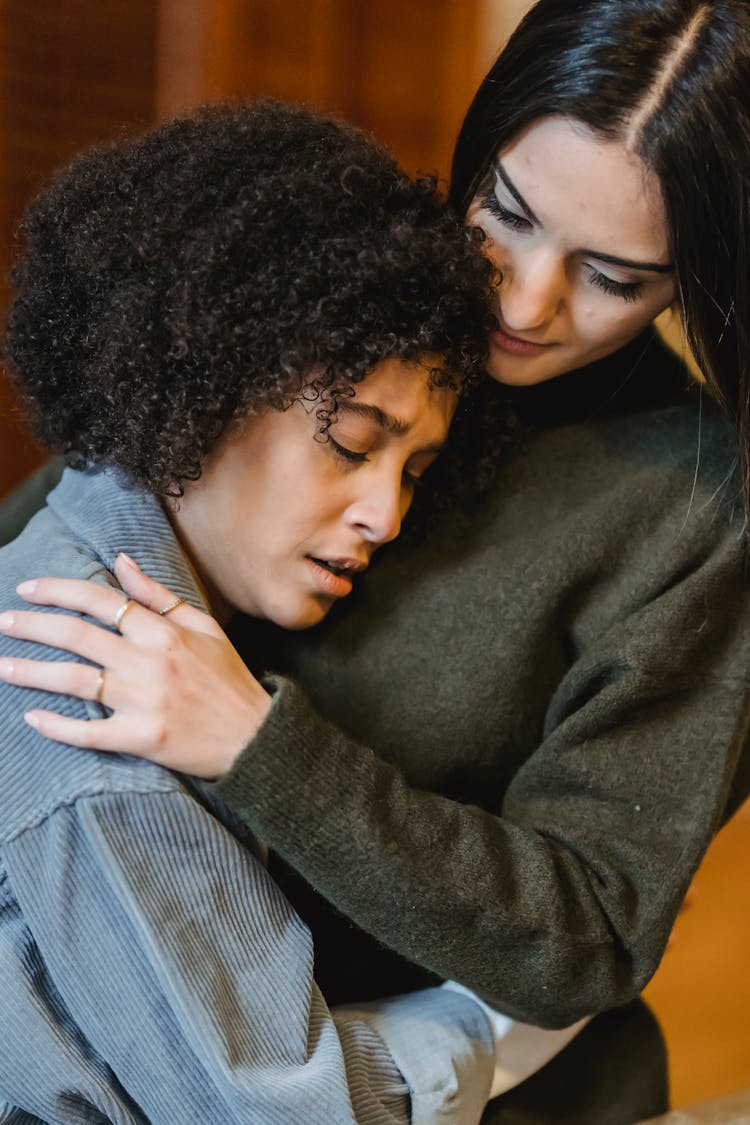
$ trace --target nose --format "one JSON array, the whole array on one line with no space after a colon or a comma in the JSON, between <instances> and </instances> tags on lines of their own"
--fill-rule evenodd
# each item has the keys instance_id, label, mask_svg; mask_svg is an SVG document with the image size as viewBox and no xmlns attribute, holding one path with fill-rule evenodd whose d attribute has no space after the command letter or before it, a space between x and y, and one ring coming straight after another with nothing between
<instances>
[{"instance_id":1,"label":"nose","mask_svg":"<svg viewBox=\"0 0 750 1125\"><path fill-rule=\"evenodd\" d=\"M410 496L403 483L402 473L400 467L397 475L393 472L374 474L362 489L360 494L350 506L347 512L347 521L366 542L379 546L391 541L397 537L400 531L403 518L409 506Z\"/></svg>"},{"instance_id":2,"label":"nose","mask_svg":"<svg viewBox=\"0 0 750 1125\"><path fill-rule=\"evenodd\" d=\"M530 253L510 256L503 264L500 285L500 305L504 327L511 332L523 333L543 328L554 320L564 302L567 281L563 264L543 252Z\"/></svg>"}]
</instances>

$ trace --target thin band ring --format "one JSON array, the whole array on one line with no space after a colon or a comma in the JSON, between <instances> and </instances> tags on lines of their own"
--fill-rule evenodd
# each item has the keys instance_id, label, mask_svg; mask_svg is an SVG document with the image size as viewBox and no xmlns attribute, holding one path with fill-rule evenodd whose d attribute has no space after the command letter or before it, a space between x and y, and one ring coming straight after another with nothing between
<instances>
[{"instance_id":1,"label":"thin band ring","mask_svg":"<svg viewBox=\"0 0 750 1125\"><path fill-rule=\"evenodd\" d=\"M158 611L158 615L164 617L181 605L185 603L185 598L178 597Z\"/></svg>"},{"instance_id":2,"label":"thin band ring","mask_svg":"<svg viewBox=\"0 0 750 1125\"><path fill-rule=\"evenodd\" d=\"M126 598L119 608L115 616L113 623L113 627L121 634L121 624L124 617L128 610L135 604L133 600Z\"/></svg>"},{"instance_id":3,"label":"thin band ring","mask_svg":"<svg viewBox=\"0 0 750 1125\"><path fill-rule=\"evenodd\" d=\"M105 669L100 667L93 700L98 704L102 704L102 699L105 681Z\"/></svg>"}]
</instances>

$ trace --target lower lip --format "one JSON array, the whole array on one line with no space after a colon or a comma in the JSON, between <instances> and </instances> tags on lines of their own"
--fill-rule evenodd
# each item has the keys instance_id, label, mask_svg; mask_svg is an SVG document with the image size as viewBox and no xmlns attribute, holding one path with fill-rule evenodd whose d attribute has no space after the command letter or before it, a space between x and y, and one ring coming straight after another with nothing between
<instances>
[{"instance_id":1,"label":"lower lip","mask_svg":"<svg viewBox=\"0 0 750 1125\"><path fill-rule=\"evenodd\" d=\"M515 356L534 357L542 355L554 345L548 344L536 344L507 335L501 330L492 331L489 337L492 344L507 353Z\"/></svg>"},{"instance_id":2,"label":"lower lip","mask_svg":"<svg viewBox=\"0 0 750 1125\"><path fill-rule=\"evenodd\" d=\"M319 564L313 558L305 557L312 571L314 580L319 592L330 597L339 598L347 596L352 590L352 579L335 574Z\"/></svg>"}]
</instances>

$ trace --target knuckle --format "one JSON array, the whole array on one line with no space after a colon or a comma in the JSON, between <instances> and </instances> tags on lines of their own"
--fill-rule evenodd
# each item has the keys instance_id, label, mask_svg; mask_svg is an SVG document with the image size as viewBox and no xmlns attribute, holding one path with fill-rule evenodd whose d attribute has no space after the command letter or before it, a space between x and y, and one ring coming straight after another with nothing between
<instances>
[{"instance_id":1,"label":"knuckle","mask_svg":"<svg viewBox=\"0 0 750 1125\"><path fill-rule=\"evenodd\" d=\"M84 665L74 665L68 669L66 689L68 693L79 697L84 698L90 693L92 685L96 683L97 673L90 666Z\"/></svg>"},{"instance_id":2,"label":"knuckle","mask_svg":"<svg viewBox=\"0 0 750 1125\"><path fill-rule=\"evenodd\" d=\"M83 628L83 623L80 618L69 615L64 615L61 619L62 623L60 626L61 640L72 648L77 647L82 642Z\"/></svg>"},{"instance_id":3,"label":"knuckle","mask_svg":"<svg viewBox=\"0 0 750 1125\"><path fill-rule=\"evenodd\" d=\"M96 735L90 722L82 722L79 729L71 732L71 740L73 744L85 749L90 749L95 747L96 743Z\"/></svg>"},{"instance_id":4,"label":"knuckle","mask_svg":"<svg viewBox=\"0 0 750 1125\"><path fill-rule=\"evenodd\" d=\"M159 630L154 639L155 648L161 653L170 653L175 641L173 626L169 623L165 623L165 627Z\"/></svg>"},{"instance_id":5,"label":"knuckle","mask_svg":"<svg viewBox=\"0 0 750 1125\"><path fill-rule=\"evenodd\" d=\"M169 731L165 723L161 722L154 723L154 748L161 750L165 750L169 743Z\"/></svg>"},{"instance_id":6,"label":"knuckle","mask_svg":"<svg viewBox=\"0 0 750 1125\"><path fill-rule=\"evenodd\" d=\"M149 736L148 740L151 746L155 749L161 751L165 750L167 746L169 736L168 727L165 721L160 716L156 716L149 722Z\"/></svg>"},{"instance_id":7,"label":"knuckle","mask_svg":"<svg viewBox=\"0 0 750 1125\"><path fill-rule=\"evenodd\" d=\"M179 651L171 650L164 655L163 666L163 672L165 680L165 686L179 679L180 675L181 657L183 655Z\"/></svg>"}]
</instances>

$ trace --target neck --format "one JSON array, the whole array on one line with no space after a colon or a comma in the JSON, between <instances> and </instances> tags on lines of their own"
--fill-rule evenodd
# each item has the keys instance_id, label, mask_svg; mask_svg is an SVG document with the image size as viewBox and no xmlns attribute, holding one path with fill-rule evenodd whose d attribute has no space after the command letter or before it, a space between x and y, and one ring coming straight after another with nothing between
<instances>
[{"instance_id":1,"label":"neck","mask_svg":"<svg viewBox=\"0 0 750 1125\"><path fill-rule=\"evenodd\" d=\"M222 627L225 627L234 615L235 609L224 597L213 582L207 568L201 565L202 554L199 543L193 541L187 522L181 516L179 501L164 501L163 507L181 547L193 578L212 615Z\"/></svg>"}]
</instances>

